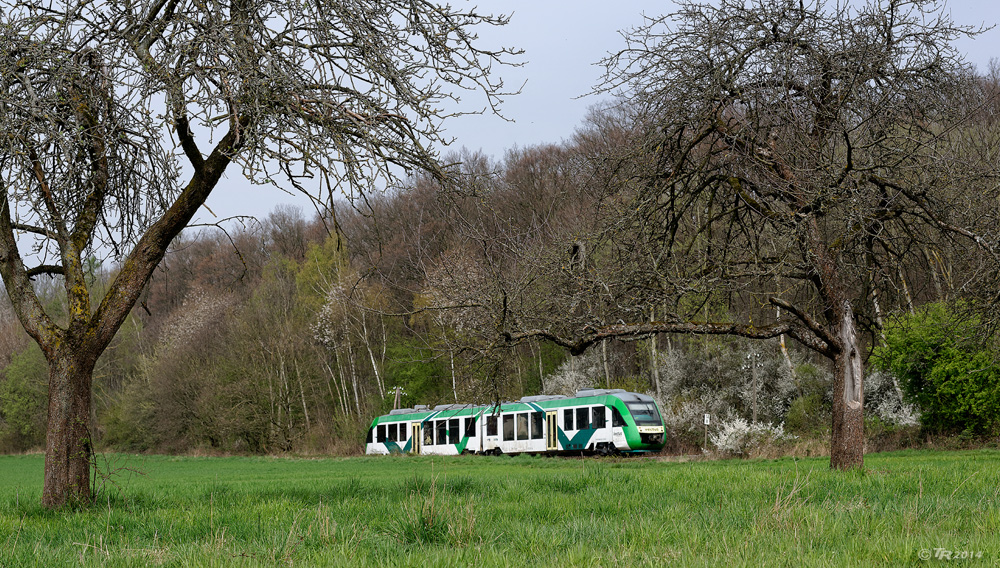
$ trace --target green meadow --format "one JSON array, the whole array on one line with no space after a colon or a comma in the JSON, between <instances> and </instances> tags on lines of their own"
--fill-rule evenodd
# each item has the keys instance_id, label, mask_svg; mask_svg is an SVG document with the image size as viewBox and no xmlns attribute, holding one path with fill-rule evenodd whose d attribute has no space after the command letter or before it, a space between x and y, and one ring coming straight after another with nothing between
<instances>
[{"instance_id":1,"label":"green meadow","mask_svg":"<svg viewBox=\"0 0 1000 568\"><path fill-rule=\"evenodd\" d=\"M657 566L667 564L698 566L990 566L1000 564L1000 451L983 450L954 452L913 451L868 455L865 472L831 473L827 458L679 462L654 459L569 459L545 457L374 457L331 459L294 459L247 457L214 458L113 455L102 461L98 503L86 509L50 511L39 506L43 465L41 455L1 456L0 466L0 566L86 565L91 566L367 566Z\"/></svg>"}]
</instances>

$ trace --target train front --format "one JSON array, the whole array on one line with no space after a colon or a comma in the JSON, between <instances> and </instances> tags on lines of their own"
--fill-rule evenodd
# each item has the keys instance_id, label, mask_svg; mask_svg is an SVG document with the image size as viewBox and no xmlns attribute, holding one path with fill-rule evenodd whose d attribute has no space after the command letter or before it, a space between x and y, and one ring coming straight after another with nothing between
<instances>
[{"instance_id":1,"label":"train front","mask_svg":"<svg viewBox=\"0 0 1000 568\"><path fill-rule=\"evenodd\" d=\"M614 440L619 451L633 453L651 452L660 451L664 447L665 441L664 435L665 431L661 414L653 398L647 395L635 393L624 393L615 396L624 404L622 433L625 440Z\"/></svg>"}]
</instances>

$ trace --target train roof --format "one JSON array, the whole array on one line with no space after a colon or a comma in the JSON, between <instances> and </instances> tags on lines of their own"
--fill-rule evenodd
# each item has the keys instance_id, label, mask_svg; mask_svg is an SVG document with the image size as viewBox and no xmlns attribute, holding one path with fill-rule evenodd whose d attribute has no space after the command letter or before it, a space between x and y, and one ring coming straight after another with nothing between
<instances>
[{"instance_id":1,"label":"train roof","mask_svg":"<svg viewBox=\"0 0 1000 568\"><path fill-rule=\"evenodd\" d=\"M623 389L604 389L591 388L587 389L582 389L577 391L575 395L576 398L580 398L594 396L616 395L629 393L630 392Z\"/></svg>"},{"instance_id":2,"label":"train roof","mask_svg":"<svg viewBox=\"0 0 1000 568\"><path fill-rule=\"evenodd\" d=\"M651 396L639 393L624 392L619 394L615 394L616 397L625 402L633 402L637 401L642 402L654 402L654 400Z\"/></svg>"},{"instance_id":3,"label":"train roof","mask_svg":"<svg viewBox=\"0 0 1000 568\"><path fill-rule=\"evenodd\" d=\"M518 402L528 403L533 402L540 402L554 400L566 399L570 397L563 395L536 395L532 396L522 397Z\"/></svg>"},{"instance_id":4,"label":"train roof","mask_svg":"<svg viewBox=\"0 0 1000 568\"><path fill-rule=\"evenodd\" d=\"M516 401L506 401L499 404L501 411L539 410L538 403L546 403L558 400L568 406L573 405L577 399L610 396L626 402L650 402L654 399L648 395L627 391L623 389L606 389L591 388L578 390L572 398L564 395L536 395L523 397ZM373 422L377 423L416 420L423 420L431 417L438 418L445 418L476 415L497 407L497 404L484 404L459 403L434 405L433 409L426 405L416 405L412 408L395 409L384 415L376 417ZM580 401L583 405L588 403ZM547 404L543 407L552 406Z\"/></svg>"}]
</instances>

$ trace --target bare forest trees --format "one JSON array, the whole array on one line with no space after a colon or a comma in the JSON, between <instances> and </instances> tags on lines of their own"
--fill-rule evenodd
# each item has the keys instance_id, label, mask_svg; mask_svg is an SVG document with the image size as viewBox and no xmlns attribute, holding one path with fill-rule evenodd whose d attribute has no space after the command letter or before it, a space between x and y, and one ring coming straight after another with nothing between
<instances>
[{"instance_id":1,"label":"bare forest trees","mask_svg":"<svg viewBox=\"0 0 1000 568\"><path fill-rule=\"evenodd\" d=\"M385 303L376 285L360 283L358 277L345 262L325 281L321 290L325 301L315 317L313 328L314 341L332 354L333 364L325 366L332 384L337 386L340 399L346 413L353 395L353 406L359 416L362 412L361 401L365 388L359 395L359 373L357 362L359 355L374 378L374 389L380 398L386 398L388 389L383 378L387 346L386 325L382 315Z\"/></svg>"},{"instance_id":2,"label":"bare forest trees","mask_svg":"<svg viewBox=\"0 0 1000 568\"><path fill-rule=\"evenodd\" d=\"M328 235L321 220L304 221L297 211L283 210L271 215L267 220L233 230L227 237L211 231L177 238L153 277L142 301L149 311L135 309L95 370L94 437L96 448L132 451L179 452L354 452L362 438L365 421L386 403L382 386L387 345L399 341L399 327L358 308L359 301L378 306L375 288L362 282L357 289L370 291L355 300L332 294L331 283L344 283L343 290L351 293L357 278L349 268L341 237Z\"/></svg>"},{"instance_id":3,"label":"bare forest trees","mask_svg":"<svg viewBox=\"0 0 1000 568\"><path fill-rule=\"evenodd\" d=\"M49 507L89 498L91 373L97 360L124 321L170 242L187 224L232 164L255 183L280 183L325 199L340 189L378 187L408 168L440 172L432 147L439 139L442 102L454 98L457 88L484 92L487 108L495 108L502 85L488 71L511 51L482 49L475 43L474 26L504 24L506 19L466 12L423 0L308 2L253 0L207 5L183 0L73 2L5 0L0 5L0 271L21 324L43 350L50 369L47 443L43 503ZM121 264L103 299L92 298L85 279L84 258L93 251L109 254ZM35 294L32 279L44 274L62 279L70 312L62 319L50 316Z\"/></svg>"},{"instance_id":4,"label":"bare forest trees","mask_svg":"<svg viewBox=\"0 0 1000 568\"><path fill-rule=\"evenodd\" d=\"M835 362L831 467L848 468L862 465L862 349L854 306L871 311L883 282L873 275L926 261L913 249L946 246L957 239L992 256L995 228L976 216L983 210L971 205L996 187L995 139L977 136L971 116L988 98L950 43L973 30L954 25L935 3L922 1L877 3L857 9L842 5L767 0L753 3L723 2L718 9L687 3L670 20L653 19L630 35L628 49L608 59L605 89L621 89L635 106L640 124L642 165L635 170L635 214L626 219L628 228L647 237L642 258L656 257L662 267L652 273L662 276L645 284L679 300L672 309L674 325L690 325L694 311L682 303L696 298L742 305L746 323L723 331L749 337L770 336L787 325L791 336ZM792 319L769 323L767 304L784 308ZM723 327L703 322L690 331L717 333Z\"/></svg>"},{"instance_id":5,"label":"bare forest trees","mask_svg":"<svg viewBox=\"0 0 1000 568\"><path fill-rule=\"evenodd\" d=\"M875 328L879 307L904 305L918 278L941 273L927 264L941 258L966 280L948 283L959 290L995 270L996 225L981 200L996 198L998 148L993 119L983 119L981 111L992 96L955 51L951 42L976 31L953 23L937 3L921 0L881 2L856 8L849 4L790 0L724 0L716 6L683 1L675 14L653 19L626 34L627 47L604 61L607 72L598 92L618 94L620 108L600 116L575 142L591 173L576 179L589 195L572 231L531 231L507 232L479 256L497 277L467 297L492 314L492 330L509 345L532 338L546 338L578 354L610 338L642 338L658 333L719 334L761 339L787 335L833 362L835 371L831 467L845 469L863 465L862 429L864 332Z\"/></svg>"}]
</instances>

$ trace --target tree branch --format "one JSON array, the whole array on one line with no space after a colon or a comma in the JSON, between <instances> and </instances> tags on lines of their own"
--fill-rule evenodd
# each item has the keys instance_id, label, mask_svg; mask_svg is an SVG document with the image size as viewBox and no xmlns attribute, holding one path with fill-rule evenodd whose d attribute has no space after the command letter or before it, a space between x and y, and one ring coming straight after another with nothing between
<instances>
[{"instance_id":1,"label":"tree branch","mask_svg":"<svg viewBox=\"0 0 1000 568\"><path fill-rule=\"evenodd\" d=\"M198 209L203 204L246 139L239 136L238 131L247 127L248 119L240 117L238 127L229 131L219 143L206 161L201 171L195 173L189 183L161 218L147 229L126 259L100 305L91 319L90 327L93 331L93 339L100 345L107 345L115 335L121 323L134 305L150 276L164 255L169 244L188 224Z\"/></svg>"},{"instance_id":2,"label":"tree branch","mask_svg":"<svg viewBox=\"0 0 1000 568\"><path fill-rule=\"evenodd\" d=\"M898 190L920 208L928 220L944 231L961 235L973 241L978 247L996 260L1000 260L995 246L990 244L985 237L963 227L957 226L942 219L938 215L927 201L909 189L879 177L871 175L873 183L883 184Z\"/></svg>"},{"instance_id":3,"label":"tree branch","mask_svg":"<svg viewBox=\"0 0 1000 568\"><path fill-rule=\"evenodd\" d=\"M17 247L17 241L14 235L9 203L9 197L5 187L0 184L0 272L9 298L26 332L46 351L50 351L58 341L61 331L48 316L45 312L35 292L34 287L26 271Z\"/></svg>"},{"instance_id":4,"label":"tree branch","mask_svg":"<svg viewBox=\"0 0 1000 568\"><path fill-rule=\"evenodd\" d=\"M41 265L36 267L26 270L26 275L30 278L40 275L46 274L53 275L62 275L65 273L64 268L60 265Z\"/></svg>"},{"instance_id":5,"label":"tree branch","mask_svg":"<svg viewBox=\"0 0 1000 568\"><path fill-rule=\"evenodd\" d=\"M64 243L69 240L64 219L59 211L46 178L45 173L40 160L35 150L27 140L22 139L22 143L27 153L31 163L31 169L34 176L39 185L43 200L56 231L52 233L62 249Z\"/></svg>"},{"instance_id":6,"label":"tree branch","mask_svg":"<svg viewBox=\"0 0 1000 568\"><path fill-rule=\"evenodd\" d=\"M653 322L634 324L620 324L589 329L585 336L578 338L565 338L548 330L538 329L503 334L505 341L509 344L515 344L528 338L543 338L567 349L574 355L579 355L595 344L608 339L639 338L659 333L666 333L737 336L752 339L770 339L786 334L794 338L807 347L831 359L836 353L834 346L794 322L784 321L765 326L719 323L679 322Z\"/></svg>"},{"instance_id":7,"label":"tree branch","mask_svg":"<svg viewBox=\"0 0 1000 568\"><path fill-rule=\"evenodd\" d=\"M23 223L11 222L11 226L12 230L36 234L53 240L57 240L57 236L56 234L44 228Z\"/></svg>"},{"instance_id":8,"label":"tree branch","mask_svg":"<svg viewBox=\"0 0 1000 568\"><path fill-rule=\"evenodd\" d=\"M772 297L768 299L771 304L786 310L790 312L806 325L809 330L816 334L819 339L828 345L832 353L836 353L840 348L840 342L836 337L828 333L824 326L817 321L808 314L799 309L797 306L777 297Z\"/></svg>"}]
</instances>

